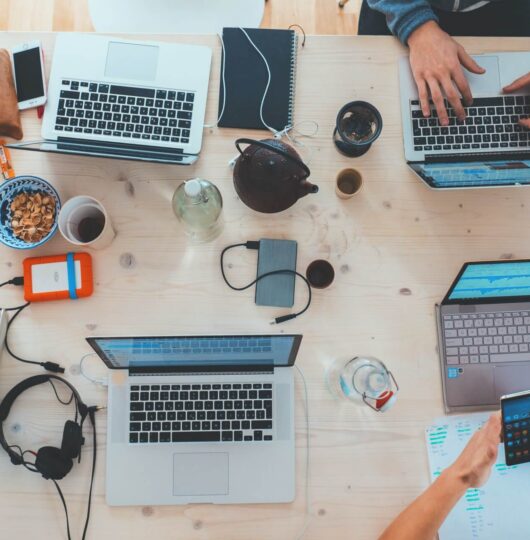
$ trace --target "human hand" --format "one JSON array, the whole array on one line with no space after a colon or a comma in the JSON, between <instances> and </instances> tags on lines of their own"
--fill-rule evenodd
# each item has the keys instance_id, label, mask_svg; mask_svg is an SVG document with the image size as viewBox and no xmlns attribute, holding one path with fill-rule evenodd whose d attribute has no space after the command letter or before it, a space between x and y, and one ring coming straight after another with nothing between
<instances>
[{"instance_id":1,"label":"human hand","mask_svg":"<svg viewBox=\"0 0 530 540\"><path fill-rule=\"evenodd\" d=\"M491 415L484 427L475 433L457 459L449 468L454 475L468 487L479 487L485 484L490 475L491 469L497 458L498 450L498 446L501 441L501 417L500 412Z\"/></svg>"},{"instance_id":2,"label":"human hand","mask_svg":"<svg viewBox=\"0 0 530 540\"><path fill-rule=\"evenodd\" d=\"M422 110L425 117L430 117L429 92L435 105L440 123L445 126L449 125L448 115L445 107L442 89L460 121L465 120L465 113L458 90L467 106L472 104L472 96L470 88L463 71L462 66L473 73L480 74L485 73L485 69L479 66L467 53L464 48L445 32L433 21L429 21L416 29L410 36L408 40L410 51L410 63L413 75L417 85Z\"/></svg>"},{"instance_id":3,"label":"human hand","mask_svg":"<svg viewBox=\"0 0 530 540\"><path fill-rule=\"evenodd\" d=\"M509 85L503 88L504 93L518 92L527 89L530 93L530 73L529 73L517 79ZM520 124L530 129L530 118L528 118L519 120Z\"/></svg>"}]
</instances>

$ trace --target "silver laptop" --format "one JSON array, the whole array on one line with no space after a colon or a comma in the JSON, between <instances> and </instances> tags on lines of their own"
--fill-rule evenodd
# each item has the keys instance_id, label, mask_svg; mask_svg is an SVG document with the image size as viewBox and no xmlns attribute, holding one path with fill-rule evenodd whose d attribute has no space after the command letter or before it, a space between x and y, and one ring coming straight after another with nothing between
<instances>
[{"instance_id":1,"label":"silver laptop","mask_svg":"<svg viewBox=\"0 0 530 540\"><path fill-rule=\"evenodd\" d=\"M302 339L301 335L257 335L253 336L221 336L86 338L90 345L113 372L109 386L106 491L108 505L166 505L196 503L273 503L293 501L295 494L294 377L292 368Z\"/></svg>"},{"instance_id":2,"label":"silver laptop","mask_svg":"<svg viewBox=\"0 0 530 540\"><path fill-rule=\"evenodd\" d=\"M438 338L445 406L447 412L463 410L499 408L500 396L530 389L530 260L508 261L474 262L465 264L441 304L436 307L438 327Z\"/></svg>"},{"instance_id":3,"label":"silver laptop","mask_svg":"<svg viewBox=\"0 0 530 540\"><path fill-rule=\"evenodd\" d=\"M503 95L502 88L527 72L530 61L530 52L513 52L509 53L496 53L474 56L475 60L486 69L486 74L478 75L465 71L474 98L473 105L465 108L467 117L464 123L458 122L452 109L448 108L450 125L444 128L439 124L434 106L431 102L431 118L423 118L416 86L411 72L408 57L402 58L399 66L402 120L405 154L408 165L429 187L437 189L494 187L530 184L530 132L518 124L519 118L530 118L530 94Z\"/></svg>"},{"instance_id":4,"label":"silver laptop","mask_svg":"<svg viewBox=\"0 0 530 540\"><path fill-rule=\"evenodd\" d=\"M11 144L13 148L188 165L196 161L201 148L211 60L211 49L201 46L140 41L86 34L60 34L56 40L42 130L42 140Z\"/></svg>"}]
</instances>

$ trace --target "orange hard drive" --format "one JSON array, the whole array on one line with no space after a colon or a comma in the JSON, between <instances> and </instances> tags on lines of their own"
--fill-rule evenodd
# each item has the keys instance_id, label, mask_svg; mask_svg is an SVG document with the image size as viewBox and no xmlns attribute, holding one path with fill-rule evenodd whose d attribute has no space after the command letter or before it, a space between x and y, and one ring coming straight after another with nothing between
<instances>
[{"instance_id":1,"label":"orange hard drive","mask_svg":"<svg viewBox=\"0 0 530 540\"><path fill-rule=\"evenodd\" d=\"M93 277L91 256L87 253L70 253L62 255L28 258L23 261L24 279L24 296L26 301L33 302L68 299L74 299L90 296L93 292Z\"/></svg>"}]
</instances>

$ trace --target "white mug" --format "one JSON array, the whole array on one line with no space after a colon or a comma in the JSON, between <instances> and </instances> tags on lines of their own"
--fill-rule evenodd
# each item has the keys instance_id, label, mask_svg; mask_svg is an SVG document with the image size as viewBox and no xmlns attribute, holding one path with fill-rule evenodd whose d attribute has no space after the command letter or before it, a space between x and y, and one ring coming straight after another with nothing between
<instances>
[{"instance_id":1,"label":"white mug","mask_svg":"<svg viewBox=\"0 0 530 540\"><path fill-rule=\"evenodd\" d=\"M61 207L58 220L58 226L61 234L67 241L75 245L97 249L103 249L111 243L116 234L113 228L109 217L103 205L96 199L90 196L84 195L71 198ZM97 236L95 236L86 241L87 235L90 231L85 230L85 237L83 234L83 227L93 227L95 224L102 229L96 232Z\"/></svg>"}]
</instances>

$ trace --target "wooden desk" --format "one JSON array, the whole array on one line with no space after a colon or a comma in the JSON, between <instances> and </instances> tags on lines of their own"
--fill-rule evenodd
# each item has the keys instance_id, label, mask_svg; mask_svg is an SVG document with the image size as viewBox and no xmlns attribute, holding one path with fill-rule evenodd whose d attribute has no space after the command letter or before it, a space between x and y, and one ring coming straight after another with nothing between
<instances>
[{"instance_id":1,"label":"wooden desk","mask_svg":"<svg viewBox=\"0 0 530 540\"><path fill-rule=\"evenodd\" d=\"M103 201L119 234L108 249L94 253L96 288L93 298L30 306L14 325L10 342L17 353L69 366L66 375L88 403L106 403L106 393L79 375L79 359L90 350L83 338L98 334L117 335L211 333L267 333L277 309L255 307L252 292L234 293L222 283L218 261L220 249L227 244L265 237L291 238L299 242L299 270L318 257L331 260L337 275L330 289L315 292L312 308L302 317L276 330L305 334L298 363L308 381L310 405L310 521L304 539L371 540L429 483L423 428L443 412L433 308L465 260L529 257L530 189L468 190L442 193L429 190L408 170L403 157L398 92L397 59L405 52L392 38L309 37L299 56L295 121L315 120L320 125L317 138L305 140L304 156L321 191L300 200L291 210L272 216L253 213L237 199L227 163L236 153L233 142L240 130L206 129L202 157L193 168L52 155L18 151L11 153L17 174L36 174L53 182L64 200L76 194L90 194ZM108 508L104 501L106 418L98 414L99 453L89 537L95 539L132 538L258 540L296 538L304 526L306 429L302 388L297 380L297 499L288 505ZM1 496L0 521L9 538L64 538L64 514L53 484L12 465L4 454L0 458ZM324 383L325 368L336 358L346 358L364 352L380 358L393 370L401 389L396 407L384 415L333 400ZM224 196L226 228L214 244L191 248L171 211L170 199L179 182L194 176L209 178L219 186ZM49 388L41 388L19 399L5 426L7 438L29 449L59 443L66 412L56 402ZM352 99L365 99L378 107L385 121L382 136L365 156L352 161L337 153L330 138L338 108ZM62 484L70 510L73 535L79 539L85 514L91 457L90 443L83 449L83 460ZM334 192L334 177L343 167L358 167L365 179L365 191L349 201L338 200ZM216 120L220 45L215 37L166 37L160 39L209 44L215 51L206 121ZM466 39L462 41L471 52L529 49L529 39ZM0 366L0 395L24 377L40 372L3 355ZM0 248L0 281L19 275L23 252ZM232 256L234 279L244 282L255 274L255 254L243 252ZM1 34L0 45L6 47L37 37L43 41L49 65L55 35ZM34 110L23 114L26 139L39 136L40 127ZM34 254L63 253L70 247L58 235ZM21 291L5 288L1 290L2 305L19 305ZM92 374L103 371L97 359L90 359L87 368ZM305 300L305 287L297 286L299 305Z\"/></svg>"}]
</instances>

